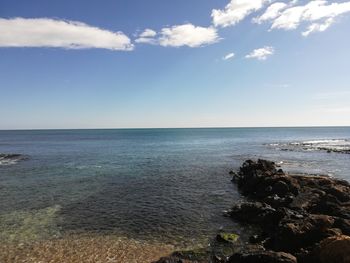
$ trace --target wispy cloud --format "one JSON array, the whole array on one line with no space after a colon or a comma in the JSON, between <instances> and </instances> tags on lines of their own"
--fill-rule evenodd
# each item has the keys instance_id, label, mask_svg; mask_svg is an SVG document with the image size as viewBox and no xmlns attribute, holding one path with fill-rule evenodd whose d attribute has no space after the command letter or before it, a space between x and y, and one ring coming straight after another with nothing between
<instances>
[{"instance_id":1,"label":"wispy cloud","mask_svg":"<svg viewBox=\"0 0 350 263\"><path fill-rule=\"evenodd\" d=\"M274 19L280 15L283 9L287 8L288 5L285 3L281 2L278 2L271 4L262 15L253 19L252 21L255 23L261 24L262 22L267 21Z\"/></svg>"},{"instance_id":2,"label":"wispy cloud","mask_svg":"<svg viewBox=\"0 0 350 263\"><path fill-rule=\"evenodd\" d=\"M314 32L322 32L329 28L334 22L334 18L328 18L325 22L319 23L314 23L308 26L307 30L303 32L302 31L302 35L306 37L310 34Z\"/></svg>"},{"instance_id":3,"label":"wispy cloud","mask_svg":"<svg viewBox=\"0 0 350 263\"><path fill-rule=\"evenodd\" d=\"M234 58L235 54L234 53L230 53L226 55L221 59L225 60L228 60Z\"/></svg>"},{"instance_id":4,"label":"wispy cloud","mask_svg":"<svg viewBox=\"0 0 350 263\"><path fill-rule=\"evenodd\" d=\"M270 56L274 54L274 48L270 46L265 46L265 47L257 49L254 50L244 57L246 57L248 59L252 59L265 60Z\"/></svg>"},{"instance_id":5,"label":"wispy cloud","mask_svg":"<svg viewBox=\"0 0 350 263\"><path fill-rule=\"evenodd\" d=\"M80 22L42 18L31 19L21 18L6 19L0 18L0 47L48 47L72 49L98 48L114 50L132 50L133 46L130 39L123 32L114 32L85 24Z\"/></svg>"},{"instance_id":6,"label":"wispy cloud","mask_svg":"<svg viewBox=\"0 0 350 263\"><path fill-rule=\"evenodd\" d=\"M298 5L296 6L294 1L287 7L285 3L279 2L273 4L269 6L263 15L253 20L258 23L260 23L267 21L271 21L271 29L277 29L292 30L298 28L303 22L310 23L306 31L302 32L303 37L315 32L323 32L332 25L337 17L350 11L350 2L334 3L330 3L325 0L312 0L303 5Z\"/></svg>"},{"instance_id":7,"label":"wispy cloud","mask_svg":"<svg viewBox=\"0 0 350 263\"><path fill-rule=\"evenodd\" d=\"M217 9L213 9L211 15L213 23L216 27L224 27L231 26L236 24L242 20L247 16L253 12L261 9L268 0L231 0L226 6L223 10Z\"/></svg>"}]
</instances>

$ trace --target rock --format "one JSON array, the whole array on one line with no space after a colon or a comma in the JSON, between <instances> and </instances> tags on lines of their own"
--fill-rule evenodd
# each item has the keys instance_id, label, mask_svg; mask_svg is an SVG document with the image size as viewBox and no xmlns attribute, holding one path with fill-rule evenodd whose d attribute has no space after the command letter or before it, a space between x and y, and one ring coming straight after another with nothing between
<instances>
[{"instance_id":1,"label":"rock","mask_svg":"<svg viewBox=\"0 0 350 263\"><path fill-rule=\"evenodd\" d=\"M350 236L350 221L349 219L339 218L335 218L335 220L334 227L339 228L342 232L343 234L348 235Z\"/></svg>"},{"instance_id":2,"label":"rock","mask_svg":"<svg viewBox=\"0 0 350 263\"><path fill-rule=\"evenodd\" d=\"M287 253L281 252L267 251L263 251L259 250L261 251L252 251L237 253L231 256L228 261L230 263L297 263L297 259L292 255Z\"/></svg>"},{"instance_id":3,"label":"rock","mask_svg":"<svg viewBox=\"0 0 350 263\"><path fill-rule=\"evenodd\" d=\"M263 160L254 161L246 160L237 173L230 172L233 177L232 181L237 184L239 190L248 200L234 205L225 215L242 223L254 225L251 229L257 231L249 238L250 243L237 242L238 235L229 233L219 233L216 238L217 249L210 246L210 258L216 262L247 263L314 263L350 263L350 217L350 186L349 182L324 176L310 175L292 175L284 173L282 169L277 169L274 162ZM192 262L199 259L203 262L208 262L208 255L199 258L198 253L178 254L174 253L172 257L163 259L169 261L159 261L159 263ZM222 253L219 246L228 246L231 250L227 253ZM226 260L227 254L231 256Z\"/></svg>"},{"instance_id":4,"label":"rock","mask_svg":"<svg viewBox=\"0 0 350 263\"><path fill-rule=\"evenodd\" d=\"M152 262L155 263L186 263L183 260L175 257L164 257L160 258L158 261Z\"/></svg>"},{"instance_id":5,"label":"rock","mask_svg":"<svg viewBox=\"0 0 350 263\"><path fill-rule=\"evenodd\" d=\"M324 215L310 215L306 218L300 219L295 219L287 218L281 220L272 239L273 248L277 250L292 252L298 251L301 248L305 248L318 242L327 236L328 229L332 227L334 223L334 219L332 217Z\"/></svg>"},{"instance_id":6,"label":"rock","mask_svg":"<svg viewBox=\"0 0 350 263\"><path fill-rule=\"evenodd\" d=\"M1 154L0 152L0 164L7 165L14 164L20 161L28 159L28 157L20 154Z\"/></svg>"},{"instance_id":7,"label":"rock","mask_svg":"<svg viewBox=\"0 0 350 263\"><path fill-rule=\"evenodd\" d=\"M237 220L247 223L258 224L260 225L264 223L266 227L276 223L280 219L279 215L275 209L268 205L264 203L258 202L245 202L234 206L229 213L231 217Z\"/></svg>"},{"instance_id":8,"label":"rock","mask_svg":"<svg viewBox=\"0 0 350 263\"><path fill-rule=\"evenodd\" d=\"M277 195L281 197L284 197L288 192L289 194L289 188L288 184L283 181L278 181L273 185L272 189L272 193Z\"/></svg>"},{"instance_id":9,"label":"rock","mask_svg":"<svg viewBox=\"0 0 350 263\"><path fill-rule=\"evenodd\" d=\"M239 239L239 235L232 233L226 233L222 232L224 233L219 233L216 238L217 240L217 241L230 243L234 243Z\"/></svg>"},{"instance_id":10,"label":"rock","mask_svg":"<svg viewBox=\"0 0 350 263\"><path fill-rule=\"evenodd\" d=\"M184 263L191 262L207 262L209 257L209 253L206 247L204 248L200 248L189 250L178 251L174 252L171 256L174 258L181 259Z\"/></svg>"},{"instance_id":11,"label":"rock","mask_svg":"<svg viewBox=\"0 0 350 263\"><path fill-rule=\"evenodd\" d=\"M249 160L244 163L235 177L235 181L244 196L248 197L249 201L235 205L230 212L232 218L241 222L258 226L264 234L251 237L249 242L261 244L267 249L292 253L297 257L299 263L316 262L313 252L321 241L330 237L345 234L350 235L350 183L325 176L305 175L290 175L276 169L276 165L272 162L261 160L255 161ZM244 258L253 258L246 253ZM239 262L251 262L249 261L236 261ZM254 260L260 260L253 256ZM236 256L236 260L241 258Z\"/></svg>"},{"instance_id":12,"label":"rock","mask_svg":"<svg viewBox=\"0 0 350 263\"><path fill-rule=\"evenodd\" d=\"M330 237L322 241L319 246L318 257L320 262L323 263L349 263L350 261L350 237L348 236L343 235L340 235L336 236Z\"/></svg>"}]
</instances>

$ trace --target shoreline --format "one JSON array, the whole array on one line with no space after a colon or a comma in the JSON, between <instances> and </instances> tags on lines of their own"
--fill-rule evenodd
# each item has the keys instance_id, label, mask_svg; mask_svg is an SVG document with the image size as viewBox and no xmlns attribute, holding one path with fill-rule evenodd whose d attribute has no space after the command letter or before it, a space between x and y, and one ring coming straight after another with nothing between
<instances>
[{"instance_id":1,"label":"shoreline","mask_svg":"<svg viewBox=\"0 0 350 263\"><path fill-rule=\"evenodd\" d=\"M193 254L189 257L180 253L175 253L170 257L162 258L155 263L217 262L224 263L247 263L260 262L265 263L350 263L350 184L346 181L326 176L289 174L278 168L274 162L263 160L254 161L246 160L237 173L229 172L234 176L232 180L246 200L235 204L225 215L248 227L253 227L255 232L246 244L238 244L239 237L233 232L219 233L213 245L224 244L234 252L230 254L226 253L215 253L215 248L205 252L208 258L201 258Z\"/></svg>"},{"instance_id":2,"label":"shoreline","mask_svg":"<svg viewBox=\"0 0 350 263\"><path fill-rule=\"evenodd\" d=\"M227 263L244 262L309 263L313 262L328 263L350 263L350 258L343 251L350 251L350 184L346 181L324 175L286 173L274 162L263 160L252 161L247 159L236 173L231 171L233 185L244 199L238 202L232 197L232 207L222 215L243 226L246 233L237 233L238 229L230 228L220 229L208 242L208 246L195 243L190 246L176 246L159 242L148 242L110 235L65 235L59 238L43 240L30 244L16 243L1 243L0 250L4 251L0 256L0 262L35 262L54 259L64 262L78 262L83 257L90 262L100 261L105 262L132 262L183 263L190 262L205 263L210 262ZM6 159L23 161L23 155L14 154L2 156Z\"/></svg>"}]
</instances>

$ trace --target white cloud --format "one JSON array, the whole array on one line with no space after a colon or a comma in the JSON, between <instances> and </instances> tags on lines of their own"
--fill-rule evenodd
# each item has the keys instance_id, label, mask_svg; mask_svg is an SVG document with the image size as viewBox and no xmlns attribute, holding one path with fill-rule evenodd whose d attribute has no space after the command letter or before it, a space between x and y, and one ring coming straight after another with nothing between
<instances>
[{"instance_id":1,"label":"white cloud","mask_svg":"<svg viewBox=\"0 0 350 263\"><path fill-rule=\"evenodd\" d=\"M228 54L222 58L224 59L222 60L228 60L234 58L235 54L234 53L230 53Z\"/></svg>"},{"instance_id":2,"label":"white cloud","mask_svg":"<svg viewBox=\"0 0 350 263\"><path fill-rule=\"evenodd\" d=\"M154 30L150 29L146 29L138 36L142 38L155 37L157 34Z\"/></svg>"},{"instance_id":3,"label":"white cloud","mask_svg":"<svg viewBox=\"0 0 350 263\"><path fill-rule=\"evenodd\" d=\"M288 5L286 3L280 2L276 2L268 7L264 13L260 16L253 19L253 22L256 23L261 24L262 22L274 19L280 15L282 10L286 8L287 8Z\"/></svg>"},{"instance_id":4,"label":"white cloud","mask_svg":"<svg viewBox=\"0 0 350 263\"><path fill-rule=\"evenodd\" d=\"M303 32L302 31L302 35L306 37L310 34L314 32L322 32L329 28L334 22L334 18L329 18L323 23L314 23L308 26L307 30Z\"/></svg>"},{"instance_id":5,"label":"white cloud","mask_svg":"<svg viewBox=\"0 0 350 263\"><path fill-rule=\"evenodd\" d=\"M160 38L159 36L158 43L162 46L169 46L176 47L185 46L194 47L198 47L218 42L220 39L217 32L216 28L210 27L206 28L206 27L195 26L191 24L185 24L183 25L176 25L171 27L163 28L160 33Z\"/></svg>"},{"instance_id":6,"label":"white cloud","mask_svg":"<svg viewBox=\"0 0 350 263\"><path fill-rule=\"evenodd\" d=\"M45 18L28 19L24 18L20 18L6 19L0 18L0 47L48 47L74 49L93 48L98 48L114 50L132 50L133 46L129 38L123 32L114 32L90 26L80 22L60 20Z\"/></svg>"},{"instance_id":7,"label":"white cloud","mask_svg":"<svg viewBox=\"0 0 350 263\"><path fill-rule=\"evenodd\" d=\"M136 43L149 44L157 44L157 39L156 41L155 37L157 34L157 32L151 29L145 29L139 36L135 41Z\"/></svg>"},{"instance_id":8,"label":"white cloud","mask_svg":"<svg viewBox=\"0 0 350 263\"><path fill-rule=\"evenodd\" d=\"M284 9L278 16L263 20L261 21L271 20L272 22L271 29L279 29L290 30L298 28L302 22L307 22L312 23L305 32L301 33L306 36L313 32L321 32L326 30L334 21L334 19L340 15L350 11L350 2L334 3L328 4L328 1L324 0L313 0L304 5L295 6Z\"/></svg>"},{"instance_id":9,"label":"white cloud","mask_svg":"<svg viewBox=\"0 0 350 263\"><path fill-rule=\"evenodd\" d=\"M157 44L157 40L155 38L141 37L139 39L138 37L135 41L136 43L147 44Z\"/></svg>"},{"instance_id":10,"label":"white cloud","mask_svg":"<svg viewBox=\"0 0 350 263\"><path fill-rule=\"evenodd\" d=\"M225 27L237 24L247 16L253 12L258 10L262 8L263 6L269 0L231 0L229 4L225 8L224 10L214 9L212 12L211 16L213 20L213 24L217 27Z\"/></svg>"},{"instance_id":11,"label":"white cloud","mask_svg":"<svg viewBox=\"0 0 350 263\"><path fill-rule=\"evenodd\" d=\"M247 55L246 54L246 58L251 59L265 60L270 56L274 54L274 48L270 46L265 46L265 47L253 50L252 52Z\"/></svg>"}]
</instances>

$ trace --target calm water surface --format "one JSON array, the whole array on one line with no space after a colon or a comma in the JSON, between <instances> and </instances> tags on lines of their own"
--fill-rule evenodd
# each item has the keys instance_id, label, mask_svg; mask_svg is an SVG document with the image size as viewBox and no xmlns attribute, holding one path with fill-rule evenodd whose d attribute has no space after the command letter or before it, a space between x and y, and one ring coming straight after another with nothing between
<instances>
[{"instance_id":1,"label":"calm water surface","mask_svg":"<svg viewBox=\"0 0 350 263\"><path fill-rule=\"evenodd\" d=\"M212 236L220 228L234 228L238 232L244 231L230 220L222 216L222 211L228 208L240 197L228 174L231 169L237 169L242 162L249 158L265 158L281 162L285 170L296 172L329 174L350 181L350 155L305 149L301 150L283 151L277 146L297 142L322 140L331 141L340 139L344 142L350 141L350 128L338 128L241 128L209 129L136 129L114 130L61 130L39 131L0 131L0 153L18 153L27 155L30 159L11 165L0 165L0 240L5 241L27 241L32 239L56 237L68 233L98 233L115 234L142 240L163 241L167 243L181 243L198 242Z\"/></svg>"}]
</instances>

